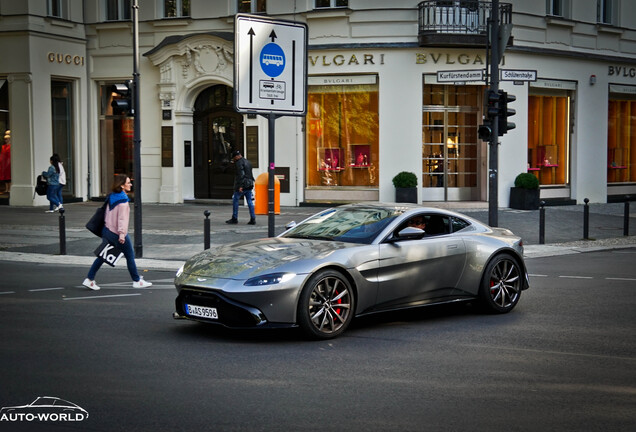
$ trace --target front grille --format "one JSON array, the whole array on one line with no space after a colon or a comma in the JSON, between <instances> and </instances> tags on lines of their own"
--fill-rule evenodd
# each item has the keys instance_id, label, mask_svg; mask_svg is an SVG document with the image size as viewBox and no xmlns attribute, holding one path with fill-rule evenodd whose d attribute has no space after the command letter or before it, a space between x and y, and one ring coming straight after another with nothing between
<instances>
[{"instance_id":1,"label":"front grille","mask_svg":"<svg viewBox=\"0 0 636 432\"><path fill-rule=\"evenodd\" d=\"M263 313L256 308L233 301L217 293L184 288L175 301L177 312L182 316L199 321L221 324L228 327L237 328L250 328L262 326L267 322ZM185 308L185 304L211 307L216 308L218 315L218 319L208 319L196 317L192 317L186 314Z\"/></svg>"}]
</instances>

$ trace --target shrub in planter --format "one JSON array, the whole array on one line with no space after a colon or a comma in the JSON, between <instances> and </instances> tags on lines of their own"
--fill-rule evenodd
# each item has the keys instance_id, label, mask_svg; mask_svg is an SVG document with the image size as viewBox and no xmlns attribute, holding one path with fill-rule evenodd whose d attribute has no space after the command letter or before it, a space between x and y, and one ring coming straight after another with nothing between
<instances>
[{"instance_id":1,"label":"shrub in planter","mask_svg":"<svg viewBox=\"0 0 636 432\"><path fill-rule=\"evenodd\" d=\"M536 176L531 173L520 173L515 180L515 187L512 187L510 191L510 202L509 207L514 209L529 210L535 210L539 208L539 198L540 192L539 185L539 181Z\"/></svg>"},{"instance_id":2,"label":"shrub in planter","mask_svg":"<svg viewBox=\"0 0 636 432\"><path fill-rule=\"evenodd\" d=\"M417 183L418 185L417 176L413 173L404 171L397 174L392 180L393 184L396 189L396 202L400 202L417 203Z\"/></svg>"}]
</instances>

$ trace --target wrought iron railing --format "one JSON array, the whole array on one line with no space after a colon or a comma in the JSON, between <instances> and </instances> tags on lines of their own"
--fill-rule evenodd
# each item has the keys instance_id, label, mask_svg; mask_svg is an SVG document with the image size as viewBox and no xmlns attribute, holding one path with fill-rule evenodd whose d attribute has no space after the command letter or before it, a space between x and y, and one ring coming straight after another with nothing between
<instances>
[{"instance_id":1,"label":"wrought iron railing","mask_svg":"<svg viewBox=\"0 0 636 432\"><path fill-rule=\"evenodd\" d=\"M419 32L420 40L423 36L464 35L487 35L488 21L492 13L492 2L473 0L428 0L420 2L418 6L419 12ZM499 24L508 24L512 22L512 5L508 3L499 3Z\"/></svg>"}]
</instances>

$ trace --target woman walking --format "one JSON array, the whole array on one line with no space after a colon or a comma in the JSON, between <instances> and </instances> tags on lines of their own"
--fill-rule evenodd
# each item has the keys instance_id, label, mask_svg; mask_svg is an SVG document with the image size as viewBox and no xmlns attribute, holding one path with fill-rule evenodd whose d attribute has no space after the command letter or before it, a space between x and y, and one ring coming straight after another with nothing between
<instances>
[{"instance_id":1,"label":"woman walking","mask_svg":"<svg viewBox=\"0 0 636 432\"><path fill-rule=\"evenodd\" d=\"M152 283L146 281L139 276L135 261L135 257L133 247L128 232L130 209L128 195L126 194L130 192L132 185L130 178L124 174L117 174L111 189L112 193L108 195L107 200L108 201L105 214L105 225L102 232L102 238L112 244L118 244L126 259L128 270L133 281L133 288L145 288L150 287ZM99 290L100 288L95 282L95 276L97 272L101 267L104 261L98 257L95 260L90 269L86 278L83 282L84 286L92 290Z\"/></svg>"},{"instance_id":2,"label":"woman walking","mask_svg":"<svg viewBox=\"0 0 636 432\"><path fill-rule=\"evenodd\" d=\"M64 185L60 183L60 173L64 171L60 161L59 155L53 154L50 158L50 165L47 171L43 171L42 174L47 180L48 184L47 193L47 198L50 204L46 213L52 213L57 211L62 208L61 191ZM63 174L64 178L65 183L65 174Z\"/></svg>"}]
</instances>

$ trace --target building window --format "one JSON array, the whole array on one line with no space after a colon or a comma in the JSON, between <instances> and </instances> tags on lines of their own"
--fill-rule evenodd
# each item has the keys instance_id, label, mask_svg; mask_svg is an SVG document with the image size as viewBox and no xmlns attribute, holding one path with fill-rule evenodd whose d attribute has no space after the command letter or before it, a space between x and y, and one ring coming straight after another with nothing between
<instances>
[{"instance_id":1,"label":"building window","mask_svg":"<svg viewBox=\"0 0 636 432\"><path fill-rule=\"evenodd\" d=\"M608 183L617 183L636 182L636 132L636 96L618 94L616 95L610 95L608 115L608 141L607 145L608 149Z\"/></svg>"},{"instance_id":2,"label":"building window","mask_svg":"<svg viewBox=\"0 0 636 432\"><path fill-rule=\"evenodd\" d=\"M106 21L114 21L131 20L131 0L106 0Z\"/></svg>"},{"instance_id":3,"label":"building window","mask_svg":"<svg viewBox=\"0 0 636 432\"><path fill-rule=\"evenodd\" d=\"M238 13L266 13L266 0L238 0Z\"/></svg>"},{"instance_id":4,"label":"building window","mask_svg":"<svg viewBox=\"0 0 636 432\"><path fill-rule=\"evenodd\" d=\"M48 0L48 15L51 17L66 19L68 19L68 15L67 0Z\"/></svg>"},{"instance_id":5,"label":"building window","mask_svg":"<svg viewBox=\"0 0 636 432\"><path fill-rule=\"evenodd\" d=\"M339 82L347 82L347 85L310 85L308 90L307 137L306 165L307 179L307 186L325 186L329 187L348 186L378 187L379 153L379 139L378 88L376 76L352 76L340 77ZM320 77L312 77L319 82Z\"/></svg>"},{"instance_id":6,"label":"building window","mask_svg":"<svg viewBox=\"0 0 636 432\"><path fill-rule=\"evenodd\" d=\"M63 189L64 192L73 194L74 163L73 152L74 135L73 120L73 83L68 81L51 81L51 88L52 128L52 153L58 153L65 169L67 181Z\"/></svg>"},{"instance_id":7,"label":"building window","mask_svg":"<svg viewBox=\"0 0 636 432\"><path fill-rule=\"evenodd\" d=\"M164 18L169 18L190 17L190 0L164 0Z\"/></svg>"},{"instance_id":8,"label":"building window","mask_svg":"<svg viewBox=\"0 0 636 432\"><path fill-rule=\"evenodd\" d=\"M616 0L597 0L597 22L603 24L610 24L612 25L617 24L617 9Z\"/></svg>"},{"instance_id":9,"label":"building window","mask_svg":"<svg viewBox=\"0 0 636 432\"><path fill-rule=\"evenodd\" d=\"M570 137L569 133L570 105L570 96L530 95L528 102L528 171L536 174L542 186L557 185L566 185L569 181L569 151Z\"/></svg>"},{"instance_id":10,"label":"building window","mask_svg":"<svg viewBox=\"0 0 636 432\"><path fill-rule=\"evenodd\" d=\"M334 8L344 8L348 7L348 0L315 0L315 9Z\"/></svg>"},{"instance_id":11,"label":"building window","mask_svg":"<svg viewBox=\"0 0 636 432\"><path fill-rule=\"evenodd\" d=\"M546 14L549 16L553 16L565 18L570 18L570 0L546 0Z\"/></svg>"}]
</instances>

